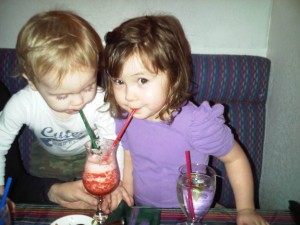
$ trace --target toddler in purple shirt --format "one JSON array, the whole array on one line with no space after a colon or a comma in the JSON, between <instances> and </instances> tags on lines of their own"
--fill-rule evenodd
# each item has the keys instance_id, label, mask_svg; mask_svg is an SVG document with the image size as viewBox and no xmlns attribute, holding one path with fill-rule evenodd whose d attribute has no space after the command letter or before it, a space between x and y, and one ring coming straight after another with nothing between
<instances>
[{"instance_id":1,"label":"toddler in purple shirt","mask_svg":"<svg viewBox=\"0 0 300 225\"><path fill-rule=\"evenodd\" d=\"M117 120L117 133L121 128L128 112L137 109L131 122L121 140L124 148L124 178L119 187L112 193L110 202L112 211L117 205L116 196L122 196L127 203L132 204L128 199L133 198L136 205L140 205L167 208L173 207L180 208L176 195L176 182L179 166L185 163L185 151L190 150L192 161L207 164L209 155L219 158L224 164L234 192L238 212L237 225L264 224L269 224L255 212L253 196L253 181L252 174L248 159L240 146L234 139L230 129L225 125L223 105L218 104L211 106L205 101L199 107L189 101L191 96L190 89L192 72L190 47L180 23L175 17L167 15L153 15L133 18L126 21L105 36L106 46L104 52L104 64L106 84L105 101L110 102L110 111Z\"/></svg>"},{"instance_id":2,"label":"toddler in purple shirt","mask_svg":"<svg viewBox=\"0 0 300 225\"><path fill-rule=\"evenodd\" d=\"M223 112L223 105L215 105L212 109L206 101L199 108L190 102L182 107L182 111L175 118L172 124L167 124L162 121L152 121L133 118L122 139L124 149L128 149L132 160L136 166L133 170L134 183L134 197L136 205L144 205L158 207L179 207L176 192L176 182L179 174L178 167L185 163L185 150L190 150L191 154L191 159L196 163L207 164L209 155L220 157L226 155L232 148L234 144L234 140L230 130L224 123ZM122 120L117 120L117 130L120 130L124 123Z\"/></svg>"}]
</instances>

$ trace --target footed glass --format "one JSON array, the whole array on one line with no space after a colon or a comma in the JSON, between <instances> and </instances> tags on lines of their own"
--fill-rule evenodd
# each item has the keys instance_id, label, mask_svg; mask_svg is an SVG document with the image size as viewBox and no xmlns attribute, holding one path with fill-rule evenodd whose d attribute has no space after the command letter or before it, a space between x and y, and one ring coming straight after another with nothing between
<instances>
[{"instance_id":1,"label":"footed glass","mask_svg":"<svg viewBox=\"0 0 300 225\"><path fill-rule=\"evenodd\" d=\"M180 174L179 175L177 183L177 195L180 206L182 210L187 218L187 221L182 224L200 224L203 217L208 211L213 201L215 193L216 185L216 174L213 168L206 165L198 164L191 164L191 180L187 174L187 170L186 165L181 166L179 169Z\"/></svg>"},{"instance_id":2,"label":"footed glass","mask_svg":"<svg viewBox=\"0 0 300 225\"><path fill-rule=\"evenodd\" d=\"M120 181L120 175L116 155L117 145L112 149L113 140L102 138L94 140L99 148L92 148L92 144L90 140L85 146L87 154L83 174L83 182L84 186L88 192L98 197L99 197L99 201L96 213L93 217L93 224L105 224L105 222L108 217L108 215L101 210L101 206L103 201L103 196L108 194L112 192L118 185Z\"/></svg>"}]
</instances>

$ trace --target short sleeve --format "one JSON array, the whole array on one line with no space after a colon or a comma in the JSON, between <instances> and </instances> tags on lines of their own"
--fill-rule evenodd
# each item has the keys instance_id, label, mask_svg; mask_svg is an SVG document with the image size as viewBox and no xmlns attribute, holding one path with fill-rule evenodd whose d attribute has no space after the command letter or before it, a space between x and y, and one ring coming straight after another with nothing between
<instances>
[{"instance_id":1,"label":"short sleeve","mask_svg":"<svg viewBox=\"0 0 300 225\"><path fill-rule=\"evenodd\" d=\"M234 138L230 128L225 124L224 113L224 106L220 104L217 104L211 107L208 102L204 101L199 107L196 107L192 115L192 121L190 125L190 132L191 144L196 151L198 150L204 153L218 157L226 155L232 148L234 144Z\"/></svg>"}]
</instances>

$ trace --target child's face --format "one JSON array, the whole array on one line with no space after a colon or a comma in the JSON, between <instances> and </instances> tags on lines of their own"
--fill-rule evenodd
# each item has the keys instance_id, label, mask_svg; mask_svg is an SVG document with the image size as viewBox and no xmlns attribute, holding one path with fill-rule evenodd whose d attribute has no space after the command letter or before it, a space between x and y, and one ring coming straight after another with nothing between
<instances>
[{"instance_id":1,"label":"child's face","mask_svg":"<svg viewBox=\"0 0 300 225\"><path fill-rule=\"evenodd\" d=\"M158 115L162 108L165 104L167 100L168 79L166 73L160 72L157 74L146 69L138 55L134 54L125 63L122 71L118 79L113 80L113 89L116 100L119 105L124 109L129 112L136 107L138 110L134 115L135 118L151 120L159 120Z\"/></svg>"},{"instance_id":2,"label":"child's face","mask_svg":"<svg viewBox=\"0 0 300 225\"><path fill-rule=\"evenodd\" d=\"M92 69L87 68L77 71L71 72L67 74L60 80L58 85L57 75L51 73L47 74L34 84L32 82L28 82L33 90L37 90L42 96L48 105L53 111L57 115L65 118L71 115L79 112L85 105L93 100L96 94L96 90L97 86L96 81L96 71Z\"/></svg>"}]
</instances>

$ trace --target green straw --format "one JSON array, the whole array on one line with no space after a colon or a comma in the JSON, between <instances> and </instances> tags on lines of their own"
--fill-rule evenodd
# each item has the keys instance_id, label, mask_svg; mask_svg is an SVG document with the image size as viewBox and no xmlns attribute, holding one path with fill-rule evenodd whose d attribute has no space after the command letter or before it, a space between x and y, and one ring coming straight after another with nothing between
<instances>
[{"instance_id":1,"label":"green straw","mask_svg":"<svg viewBox=\"0 0 300 225\"><path fill-rule=\"evenodd\" d=\"M92 144L92 148L94 149L98 149L98 147L96 143L94 138L94 134L91 129L88 123L82 110L79 111L81 117L83 121L89 136L90 136L90 137Z\"/></svg>"}]
</instances>

